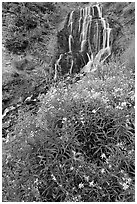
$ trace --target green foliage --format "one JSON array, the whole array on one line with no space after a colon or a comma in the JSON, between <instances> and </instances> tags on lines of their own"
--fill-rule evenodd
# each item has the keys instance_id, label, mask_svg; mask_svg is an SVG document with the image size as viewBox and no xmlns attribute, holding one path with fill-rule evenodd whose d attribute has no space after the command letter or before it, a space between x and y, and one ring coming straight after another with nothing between
<instances>
[{"instance_id":1,"label":"green foliage","mask_svg":"<svg viewBox=\"0 0 137 204\"><path fill-rule=\"evenodd\" d=\"M133 49L134 41L130 46L128 37L133 40L134 32L134 3L122 3L114 4L110 2L105 4L106 14L108 9L113 20L114 20L122 25L124 21L124 38L120 33L116 46L120 52L126 50L118 62L114 59L107 64L100 66L96 72L85 76L73 84L68 83L68 79L62 80L53 85L48 85L51 87L47 94L41 94L39 97L39 110L37 114L30 111L20 110L18 120L13 133L8 134L7 140L3 142L3 197L3 201L10 202L76 202L133 202L135 193L134 185L135 183L135 125L134 108L135 104L134 87L134 51ZM43 38L49 31L52 21L49 21L49 15L55 10L55 4L50 2L34 3L24 2L20 3L14 2L3 2L3 30L6 48L11 52L18 54L25 52L29 49L42 48ZM30 76L31 82L39 84L45 77L40 70L34 75ZM19 83L12 84L17 86L24 81L18 79ZM21 92L27 92L26 84ZM117 32L120 32L118 24L115 25ZM127 22L127 14L130 15L129 22ZM31 84L27 82L29 89ZM45 46L42 52L45 53ZM19 87L16 96L20 91ZM124 15L121 15L124 9ZM58 22L59 17L55 20ZM8 94L5 98L9 98Z\"/></svg>"},{"instance_id":2,"label":"green foliage","mask_svg":"<svg viewBox=\"0 0 137 204\"><path fill-rule=\"evenodd\" d=\"M31 50L35 43L44 43L44 37L48 34L51 27L51 23L48 21L48 17L54 10L55 12L55 7L53 3L48 2L34 3L36 2L31 3L23 2L19 3L15 2L9 3L11 2L3 2L3 25L5 32L6 30L5 39L5 46L8 50L14 54L20 54L27 51L27 50Z\"/></svg>"},{"instance_id":3,"label":"green foliage","mask_svg":"<svg viewBox=\"0 0 137 204\"><path fill-rule=\"evenodd\" d=\"M135 168L134 159L134 102L133 83L132 75L125 75L124 67L114 63L104 66L104 73L100 72L100 76L93 75L86 76L76 83L72 85L68 84L66 80L58 82L56 86L52 87L46 95L42 94L39 98L40 102L40 107L36 117L30 112L20 112L18 123L15 129L14 136L7 141L3 149L3 201L18 201L63 202L67 201L100 202L112 202L121 201L125 202L134 201L134 173Z\"/></svg>"},{"instance_id":4,"label":"green foliage","mask_svg":"<svg viewBox=\"0 0 137 204\"><path fill-rule=\"evenodd\" d=\"M114 40L112 48L114 54L120 55L127 49L130 42L134 37L135 35L135 2L108 2L103 4L104 15L109 19L110 27L114 28L113 29L113 34Z\"/></svg>"}]
</instances>

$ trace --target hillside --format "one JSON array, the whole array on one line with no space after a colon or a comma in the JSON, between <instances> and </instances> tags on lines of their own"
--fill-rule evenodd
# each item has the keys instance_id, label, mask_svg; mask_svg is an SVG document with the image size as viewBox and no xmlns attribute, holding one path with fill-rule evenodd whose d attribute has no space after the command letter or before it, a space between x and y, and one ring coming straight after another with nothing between
<instances>
[{"instance_id":1,"label":"hillside","mask_svg":"<svg viewBox=\"0 0 137 204\"><path fill-rule=\"evenodd\" d=\"M73 2L3 2L2 7L2 84L2 109L3 118L2 131L3 165L2 169L3 177L3 202L131 202L135 201L135 82L135 3L129 2L109 2L105 3Z\"/></svg>"}]
</instances>

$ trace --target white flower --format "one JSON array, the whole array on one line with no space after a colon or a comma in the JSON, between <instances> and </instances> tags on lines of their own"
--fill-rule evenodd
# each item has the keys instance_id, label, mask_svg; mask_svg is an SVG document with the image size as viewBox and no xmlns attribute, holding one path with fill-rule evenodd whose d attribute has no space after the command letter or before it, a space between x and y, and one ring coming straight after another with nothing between
<instances>
[{"instance_id":1,"label":"white flower","mask_svg":"<svg viewBox=\"0 0 137 204\"><path fill-rule=\"evenodd\" d=\"M93 111L92 109L92 113L96 113L96 112L95 108Z\"/></svg>"},{"instance_id":2,"label":"white flower","mask_svg":"<svg viewBox=\"0 0 137 204\"><path fill-rule=\"evenodd\" d=\"M35 179L34 184L38 184L38 178L36 178L36 181Z\"/></svg>"},{"instance_id":3,"label":"white flower","mask_svg":"<svg viewBox=\"0 0 137 204\"><path fill-rule=\"evenodd\" d=\"M92 186L94 186L94 181L90 182L89 183L90 188Z\"/></svg>"},{"instance_id":4,"label":"white flower","mask_svg":"<svg viewBox=\"0 0 137 204\"><path fill-rule=\"evenodd\" d=\"M85 180L88 182L89 180L89 176L84 175Z\"/></svg>"},{"instance_id":5,"label":"white flower","mask_svg":"<svg viewBox=\"0 0 137 204\"><path fill-rule=\"evenodd\" d=\"M67 120L67 118L65 116L63 119L63 122L66 122Z\"/></svg>"},{"instance_id":6,"label":"white flower","mask_svg":"<svg viewBox=\"0 0 137 204\"><path fill-rule=\"evenodd\" d=\"M54 181L56 181L56 179L54 175L52 174L51 176Z\"/></svg>"},{"instance_id":7,"label":"white flower","mask_svg":"<svg viewBox=\"0 0 137 204\"><path fill-rule=\"evenodd\" d=\"M119 106L116 106L116 109L118 109L122 110L123 108Z\"/></svg>"},{"instance_id":8,"label":"white flower","mask_svg":"<svg viewBox=\"0 0 137 204\"><path fill-rule=\"evenodd\" d=\"M131 183L132 179L130 178L128 178L127 181L129 184Z\"/></svg>"},{"instance_id":9,"label":"white flower","mask_svg":"<svg viewBox=\"0 0 137 204\"><path fill-rule=\"evenodd\" d=\"M122 91L122 89L118 88L114 90L116 91L114 92Z\"/></svg>"},{"instance_id":10,"label":"white flower","mask_svg":"<svg viewBox=\"0 0 137 204\"><path fill-rule=\"evenodd\" d=\"M116 146L119 147L123 147L125 145L121 142L119 143L117 143Z\"/></svg>"},{"instance_id":11,"label":"white flower","mask_svg":"<svg viewBox=\"0 0 137 204\"><path fill-rule=\"evenodd\" d=\"M109 164L109 168L113 167L111 166L113 165Z\"/></svg>"},{"instance_id":12,"label":"white flower","mask_svg":"<svg viewBox=\"0 0 137 204\"><path fill-rule=\"evenodd\" d=\"M101 171L102 175L105 171L105 169L102 168Z\"/></svg>"},{"instance_id":13,"label":"white flower","mask_svg":"<svg viewBox=\"0 0 137 204\"><path fill-rule=\"evenodd\" d=\"M125 182L123 185L123 189L126 190L129 186L129 184L128 186Z\"/></svg>"},{"instance_id":14,"label":"white flower","mask_svg":"<svg viewBox=\"0 0 137 204\"><path fill-rule=\"evenodd\" d=\"M104 153L103 153L101 156L102 159L107 157L106 156Z\"/></svg>"},{"instance_id":15,"label":"white flower","mask_svg":"<svg viewBox=\"0 0 137 204\"><path fill-rule=\"evenodd\" d=\"M79 186L80 189L84 187L84 184L80 183Z\"/></svg>"},{"instance_id":16,"label":"white flower","mask_svg":"<svg viewBox=\"0 0 137 204\"><path fill-rule=\"evenodd\" d=\"M70 166L70 170L73 170L74 169L73 165L71 168Z\"/></svg>"},{"instance_id":17,"label":"white flower","mask_svg":"<svg viewBox=\"0 0 137 204\"><path fill-rule=\"evenodd\" d=\"M30 137L34 137L34 132L32 130L30 133Z\"/></svg>"},{"instance_id":18,"label":"white flower","mask_svg":"<svg viewBox=\"0 0 137 204\"><path fill-rule=\"evenodd\" d=\"M129 151L128 154L131 154L135 151L133 149Z\"/></svg>"},{"instance_id":19,"label":"white flower","mask_svg":"<svg viewBox=\"0 0 137 204\"><path fill-rule=\"evenodd\" d=\"M81 123L84 124L85 120L84 122L84 117L80 117Z\"/></svg>"},{"instance_id":20,"label":"white flower","mask_svg":"<svg viewBox=\"0 0 137 204\"><path fill-rule=\"evenodd\" d=\"M121 105L122 107L126 106L126 102L122 102Z\"/></svg>"}]
</instances>

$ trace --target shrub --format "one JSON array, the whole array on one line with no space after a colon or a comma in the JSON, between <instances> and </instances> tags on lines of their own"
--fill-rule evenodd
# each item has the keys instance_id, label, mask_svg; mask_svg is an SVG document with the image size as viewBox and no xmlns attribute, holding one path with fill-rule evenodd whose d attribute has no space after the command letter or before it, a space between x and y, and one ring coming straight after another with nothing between
<instances>
[{"instance_id":1,"label":"shrub","mask_svg":"<svg viewBox=\"0 0 137 204\"><path fill-rule=\"evenodd\" d=\"M56 9L53 3L49 2L34 3L20 2L21 3L13 2L3 2L3 30L4 38L3 38L5 46L8 50L9 51L14 54L23 54L21 53L28 51L26 50L31 50L35 43L40 43L44 41L44 37L49 33L51 26L49 21L48 20L48 15L50 15Z\"/></svg>"},{"instance_id":2,"label":"shrub","mask_svg":"<svg viewBox=\"0 0 137 204\"><path fill-rule=\"evenodd\" d=\"M14 136L7 141L4 145L3 158L3 201L27 201L55 202L72 201L97 202L134 201L134 172L135 168L134 159L134 104L127 108L127 103L130 97L132 102L134 101L133 94L130 89L133 84L132 79L130 80L121 73L119 77L112 77L114 69L107 79L103 80L95 76L86 76L73 85L67 85L66 80L58 82L47 94L39 97L40 103L40 107L36 117L30 112L25 113L21 112L15 129ZM116 71L121 70L118 65ZM117 65L113 62L113 67Z\"/></svg>"}]
</instances>

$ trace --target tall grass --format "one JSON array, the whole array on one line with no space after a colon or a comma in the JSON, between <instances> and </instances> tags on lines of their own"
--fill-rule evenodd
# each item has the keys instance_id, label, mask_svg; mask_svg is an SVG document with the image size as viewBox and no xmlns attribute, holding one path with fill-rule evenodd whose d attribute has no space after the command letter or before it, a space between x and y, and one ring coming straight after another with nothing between
<instances>
[{"instance_id":1,"label":"tall grass","mask_svg":"<svg viewBox=\"0 0 137 204\"><path fill-rule=\"evenodd\" d=\"M46 95L43 94L39 96L40 103L37 116L30 112L20 112L18 120L13 136L3 144L3 201L24 201L59 202L70 201L99 202L134 201L134 167L135 169L134 150L134 78L131 72L125 70L125 67L114 61L102 67L93 75L90 74L85 76L79 81L74 84L67 84L66 80L62 80L52 87Z\"/></svg>"}]
</instances>

